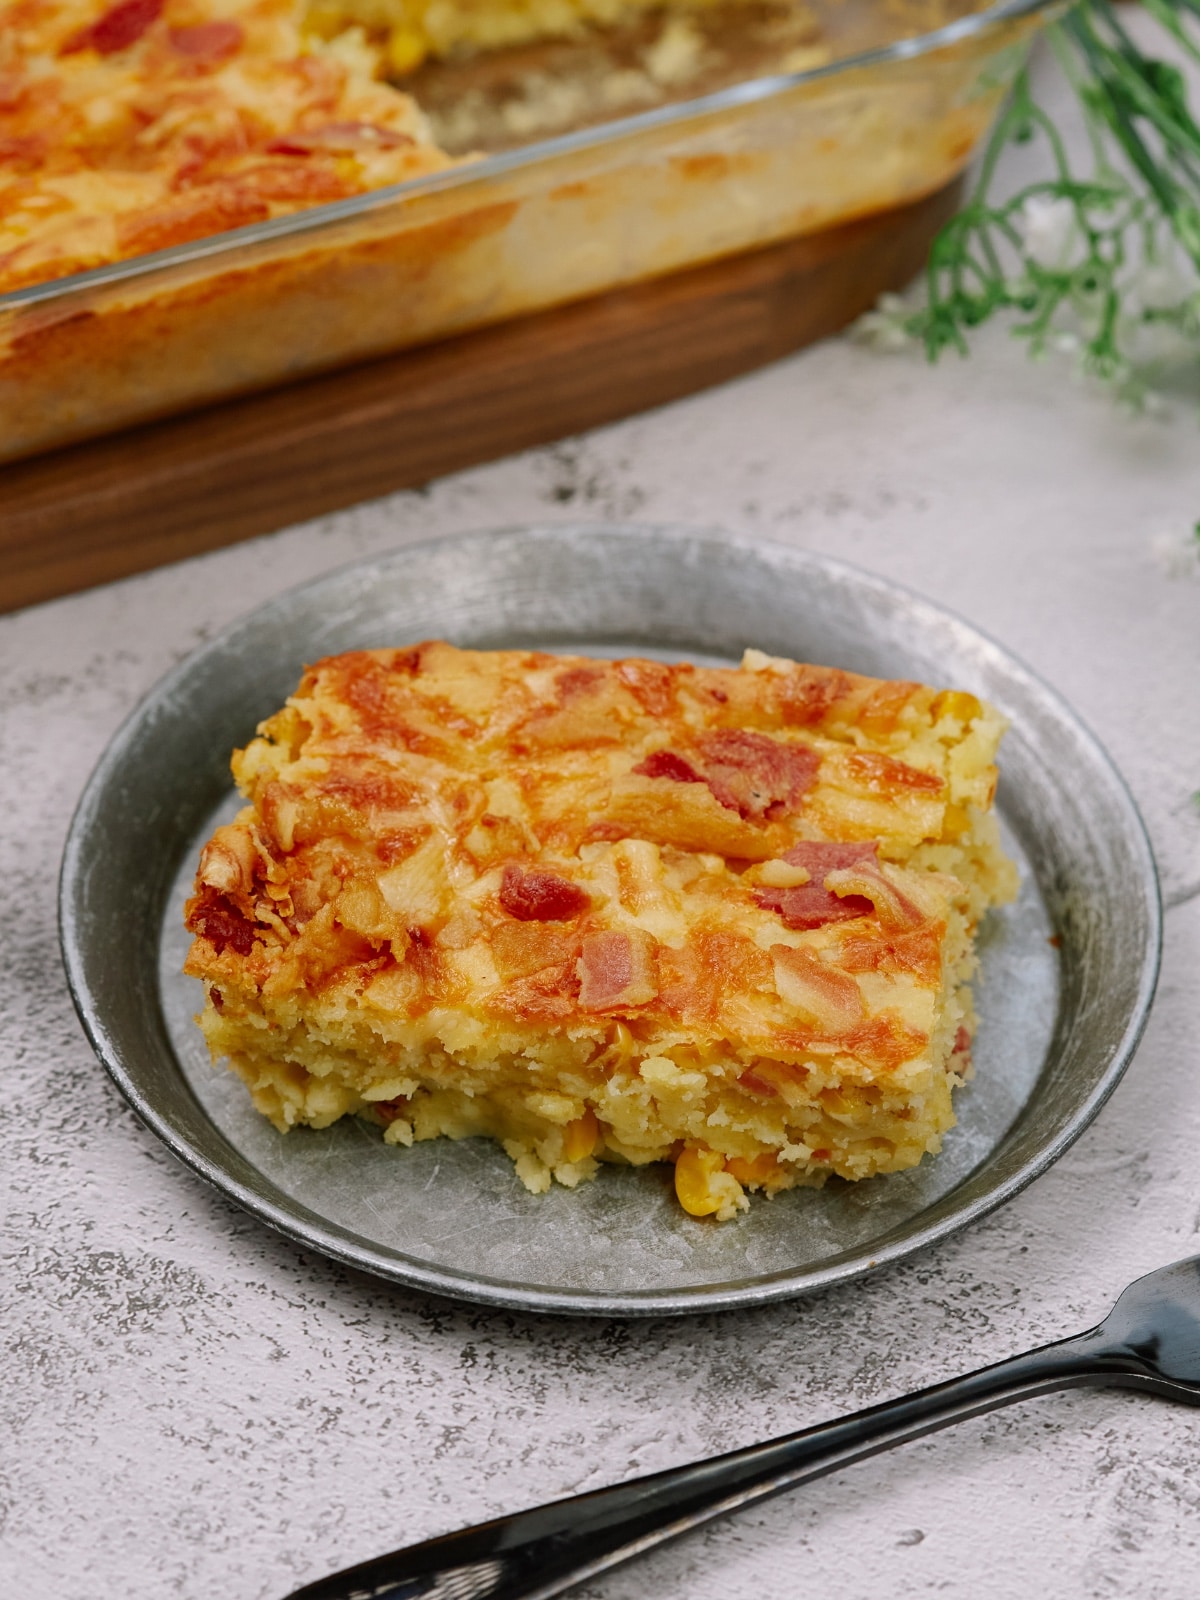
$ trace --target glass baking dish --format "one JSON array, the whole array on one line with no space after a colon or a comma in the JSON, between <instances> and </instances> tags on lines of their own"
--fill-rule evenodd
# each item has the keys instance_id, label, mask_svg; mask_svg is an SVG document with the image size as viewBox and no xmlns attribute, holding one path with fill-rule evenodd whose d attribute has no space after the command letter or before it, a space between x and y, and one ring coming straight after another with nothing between
<instances>
[{"instance_id":1,"label":"glass baking dish","mask_svg":"<svg viewBox=\"0 0 1200 1600\"><path fill-rule=\"evenodd\" d=\"M912 202L949 183L965 166L1020 65L1033 33L1058 7L1059 0L1006 0L927 33L791 75L753 78L709 94L463 163L444 172L0 296L0 461L12 460L238 394L251 392Z\"/></svg>"}]
</instances>

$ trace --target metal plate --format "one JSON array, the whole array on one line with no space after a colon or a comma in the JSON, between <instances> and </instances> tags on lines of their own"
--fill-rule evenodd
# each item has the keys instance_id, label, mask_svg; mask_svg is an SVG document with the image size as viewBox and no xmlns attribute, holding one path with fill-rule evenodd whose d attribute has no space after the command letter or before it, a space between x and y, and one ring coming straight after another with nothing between
<instances>
[{"instance_id":1,"label":"metal plate","mask_svg":"<svg viewBox=\"0 0 1200 1600\"><path fill-rule=\"evenodd\" d=\"M1154 861L1133 800L1103 751L1062 701L1019 662L961 620L883 579L808 553L683 529L555 525L443 540L341 570L267 604L232 626L169 675L118 732L84 792L65 849L60 906L64 959L79 1013L101 1060L136 1111L184 1162L260 1218L310 1247L398 1282L466 1299L548 1311L629 1315L703 1310L771 1301L853 1277L939 1239L1004 1202L1057 1158L1096 1114L1131 1057L1150 1006L1159 960L1161 921ZM179 974L187 942L178 916L202 838L232 800L227 757L292 690L306 661L349 648L394 645L431 637L484 648L517 645L728 662L746 646L868 673L970 688L1000 706L1013 722L1003 748L999 812L1024 882L1019 903L989 916L982 933L976 1078L955 1099L959 1119L941 1154L910 1173L784 1194L723 1226L686 1218L672 1201L669 1168L607 1169L581 1189L528 1196L499 1148L479 1139L394 1149L356 1119L280 1137L252 1108L240 1081L210 1066L193 1021L199 986Z\"/></svg>"}]
</instances>

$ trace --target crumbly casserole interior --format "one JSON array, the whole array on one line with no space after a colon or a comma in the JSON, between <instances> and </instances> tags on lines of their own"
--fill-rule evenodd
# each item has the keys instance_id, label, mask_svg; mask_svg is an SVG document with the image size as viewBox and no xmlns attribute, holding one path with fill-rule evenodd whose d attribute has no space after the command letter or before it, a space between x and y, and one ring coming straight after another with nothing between
<instances>
[{"instance_id":1,"label":"crumbly casserole interior","mask_svg":"<svg viewBox=\"0 0 1200 1600\"><path fill-rule=\"evenodd\" d=\"M466 650L438 642L331 657L308 669L291 700L232 761L247 807L205 845L186 919L195 937L185 970L207 985L202 1025L214 1058L227 1058L276 1127L324 1126L349 1113L376 1121L388 1143L483 1134L501 1142L530 1190L591 1179L602 1162L674 1162L678 1199L691 1214L731 1218L753 1192L903 1170L935 1150L953 1121L951 1094L969 1072L974 931L987 908L1012 897L1017 882L991 812L1002 718L971 694L875 680L748 651L739 669Z\"/></svg>"},{"instance_id":2,"label":"crumbly casserole interior","mask_svg":"<svg viewBox=\"0 0 1200 1600\"><path fill-rule=\"evenodd\" d=\"M395 71L409 70L428 56L446 58L469 51L490 51L535 40L576 36L589 27L612 27L640 13L669 10L679 13L699 10L724 2L719 0L648 0L307 0L306 17L308 28L329 36L356 25L384 44L385 62Z\"/></svg>"}]
</instances>

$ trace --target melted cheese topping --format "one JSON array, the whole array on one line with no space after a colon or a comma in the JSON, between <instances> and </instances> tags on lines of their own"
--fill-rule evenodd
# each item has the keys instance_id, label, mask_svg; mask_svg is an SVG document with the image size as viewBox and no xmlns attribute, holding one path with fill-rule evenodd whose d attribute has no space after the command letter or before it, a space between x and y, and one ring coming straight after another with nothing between
<instances>
[{"instance_id":1,"label":"melted cheese topping","mask_svg":"<svg viewBox=\"0 0 1200 1600\"><path fill-rule=\"evenodd\" d=\"M373 78L376 56L353 29L330 43L302 35L294 0L35 0L0 2L0 293L415 177L445 165L411 99Z\"/></svg>"},{"instance_id":2,"label":"melted cheese topping","mask_svg":"<svg viewBox=\"0 0 1200 1600\"><path fill-rule=\"evenodd\" d=\"M971 930L982 909L1013 891L989 816L1001 719L972 696L868 679L748 653L740 670L459 649L435 643L334 657L308 670L297 692L233 763L250 806L205 846L187 919L196 938L187 968L211 988L204 1024L215 1055L228 1055L279 1127L373 1109L395 1140L484 1131L504 1140L527 1182L578 1181L583 1159L678 1160L686 1150L722 1153L720 1171L697 1168L718 1214L737 1203L726 1185L779 1188L835 1171L853 1177L913 1164L951 1122L950 1089L967 1067Z\"/></svg>"}]
</instances>

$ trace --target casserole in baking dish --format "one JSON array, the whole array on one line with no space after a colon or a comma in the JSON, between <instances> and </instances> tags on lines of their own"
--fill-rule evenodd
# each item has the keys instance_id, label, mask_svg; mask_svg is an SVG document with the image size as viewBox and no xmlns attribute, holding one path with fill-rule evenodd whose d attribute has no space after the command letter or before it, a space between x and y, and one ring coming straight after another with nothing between
<instances>
[{"instance_id":1,"label":"casserole in baking dish","mask_svg":"<svg viewBox=\"0 0 1200 1600\"><path fill-rule=\"evenodd\" d=\"M910 202L941 187L962 170L1047 3L1023 0L956 17L957 0L749 0L652 6L583 0L500 6L375 0L227 0L16 0L0 13L0 459L9 459L228 395L252 390ZM505 19L511 43L490 49L483 18Z\"/></svg>"}]
</instances>

